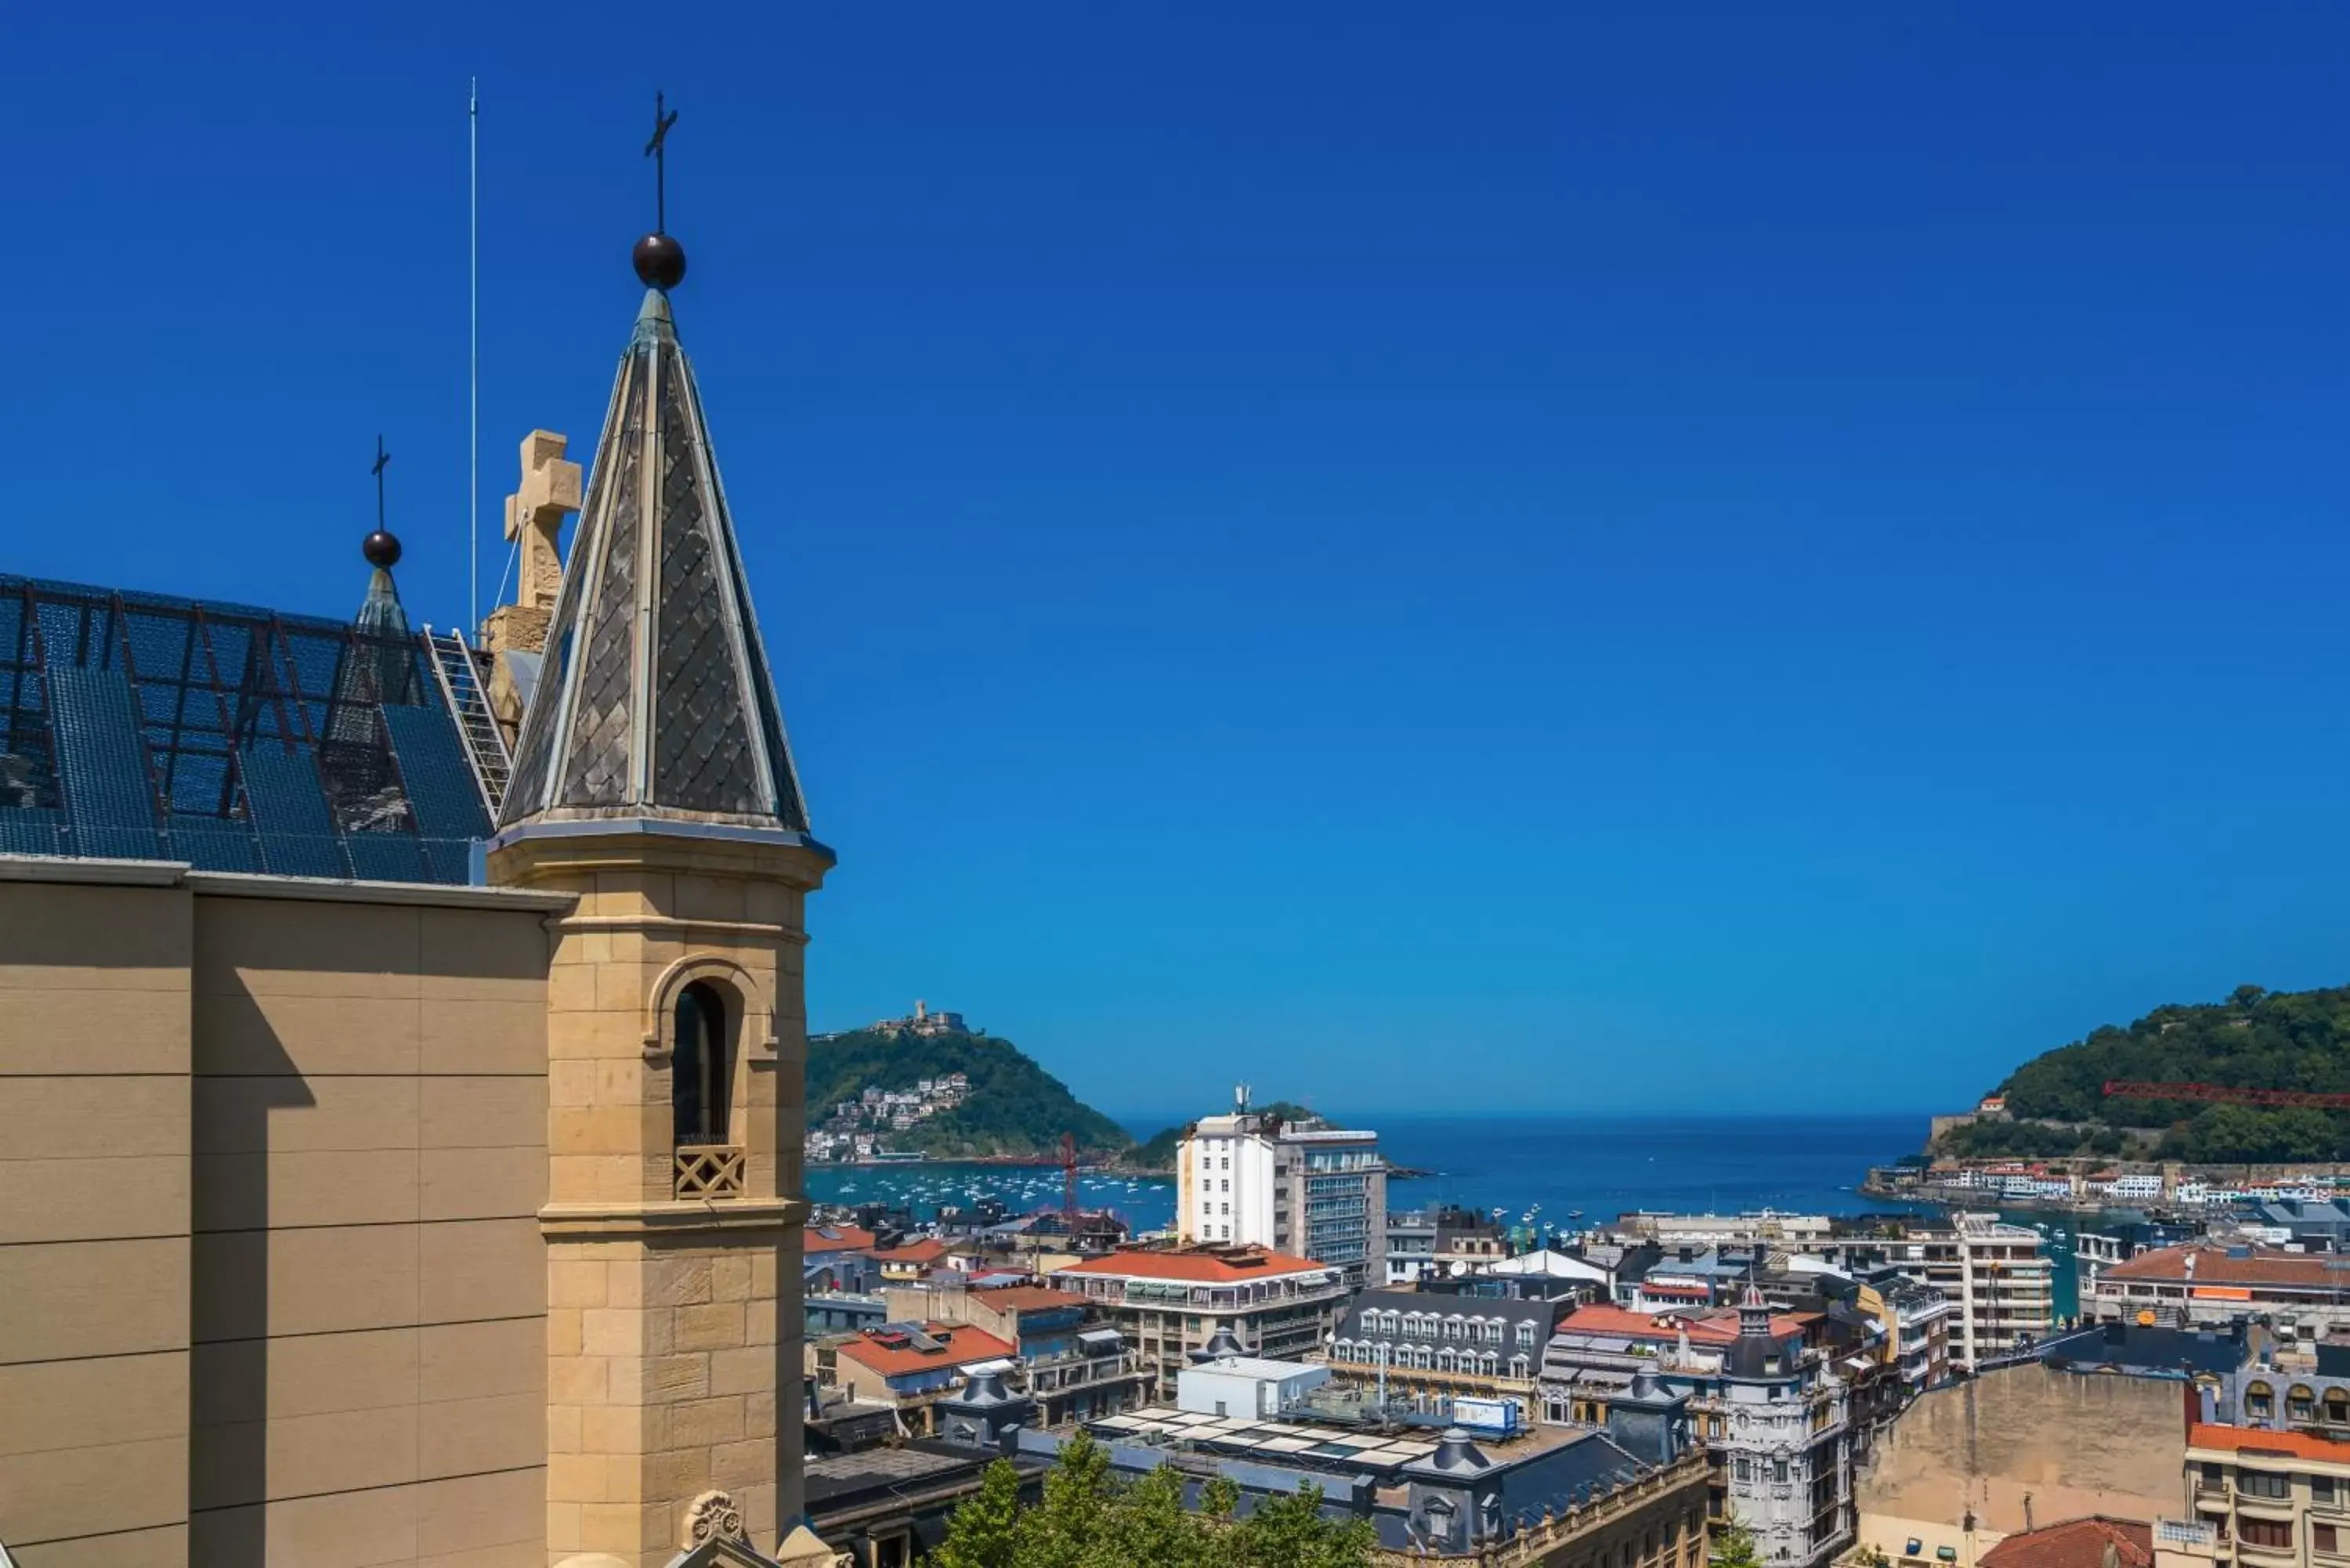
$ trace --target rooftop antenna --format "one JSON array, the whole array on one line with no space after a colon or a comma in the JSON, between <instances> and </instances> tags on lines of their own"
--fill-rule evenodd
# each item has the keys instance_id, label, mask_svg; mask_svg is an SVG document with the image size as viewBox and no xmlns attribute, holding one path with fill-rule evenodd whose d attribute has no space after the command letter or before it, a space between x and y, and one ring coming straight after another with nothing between
<instances>
[{"instance_id":1,"label":"rooftop antenna","mask_svg":"<svg viewBox=\"0 0 2350 1568\"><path fill-rule=\"evenodd\" d=\"M479 318L478 306L478 78L469 80L468 127L469 156L469 377L468 398L469 438L469 624L477 637L481 624L478 596L478 501L479 497L478 410Z\"/></svg>"}]
</instances>

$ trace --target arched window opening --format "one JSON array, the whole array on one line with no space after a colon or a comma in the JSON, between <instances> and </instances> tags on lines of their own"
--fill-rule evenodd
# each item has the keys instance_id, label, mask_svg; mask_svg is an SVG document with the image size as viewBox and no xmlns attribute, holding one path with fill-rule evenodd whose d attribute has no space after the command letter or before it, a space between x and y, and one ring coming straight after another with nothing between
<instances>
[{"instance_id":1,"label":"arched window opening","mask_svg":"<svg viewBox=\"0 0 2350 1568\"><path fill-rule=\"evenodd\" d=\"M729 1144L731 1101L729 1033L725 1004L714 987L697 981L682 988L676 1002L671 1064L675 1142L680 1146Z\"/></svg>"}]
</instances>

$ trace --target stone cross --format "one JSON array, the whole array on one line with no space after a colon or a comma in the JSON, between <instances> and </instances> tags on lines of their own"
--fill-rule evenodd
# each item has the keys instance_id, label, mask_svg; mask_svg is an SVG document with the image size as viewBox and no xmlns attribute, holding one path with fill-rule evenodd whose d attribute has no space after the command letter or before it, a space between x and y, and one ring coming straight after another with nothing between
<instances>
[{"instance_id":1,"label":"stone cross","mask_svg":"<svg viewBox=\"0 0 2350 1568\"><path fill-rule=\"evenodd\" d=\"M561 585L562 565L557 540L563 518L581 506L582 472L580 465L565 460L567 438L553 432L534 430L520 444L521 473L519 490L505 500L504 537L519 543L519 565L514 605L549 615Z\"/></svg>"}]
</instances>

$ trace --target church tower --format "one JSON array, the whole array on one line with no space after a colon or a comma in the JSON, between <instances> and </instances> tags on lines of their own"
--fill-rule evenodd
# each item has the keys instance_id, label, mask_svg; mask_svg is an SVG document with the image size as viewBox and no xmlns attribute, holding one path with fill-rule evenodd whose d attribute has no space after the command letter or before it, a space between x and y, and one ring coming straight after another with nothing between
<instances>
[{"instance_id":1,"label":"church tower","mask_svg":"<svg viewBox=\"0 0 2350 1568\"><path fill-rule=\"evenodd\" d=\"M680 345L667 293L683 275L683 251L659 231L638 244L638 275L649 286L617 377L487 866L493 883L576 894L576 909L550 919L548 1199L540 1214L547 1266L547 1561L656 1565L706 1538L734 1538L771 1554L800 1516L804 903L835 859L812 836L691 366Z\"/></svg>"}]
</instances>

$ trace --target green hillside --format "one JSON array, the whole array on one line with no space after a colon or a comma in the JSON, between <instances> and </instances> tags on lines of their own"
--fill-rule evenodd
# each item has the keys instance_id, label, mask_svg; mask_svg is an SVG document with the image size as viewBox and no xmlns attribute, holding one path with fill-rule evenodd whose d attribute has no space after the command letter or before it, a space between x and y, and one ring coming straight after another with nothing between
<instances>
[{"instance_id":1,"label":"green hillside","mask_svg":"<svg viewBox=\"0 0 2350 1568\"><path fill-rule=\"evenodd\" d=\"M821 1123L837 1102L856 1098L866 1086L910 1091L920 1079L964 1073L972 1091L962 1104L885 1137L888 1147L940 1156L1045 1155L1056 1151L1063 1134L1074 1134L1081 1150L1093 1154L1122 1154L1132 1141L1111 1119L1076 1100L1064 1085L1008 1041L999 1037L957 1032L926 1036L861 1030L810 1040L805 1077L810 1125Z\"/></svg>"},{"instance_id":2,"label":"green hillside","mask_svg":"<svg viewBox=\"0 0 2350 1568\"><path fill-rule=\"evenodd\" d=\"M1187 1123L1165 1128L1134 1147L1124 1162L1137 1169L1170 1172L1175 1168L1178 1147L1191 1124ZM1289 1102L1277 1101L1268 1106L1251 1107L1260 1112L1279 1115L1285 1120L1312 1119L1317 1114Z\"/></svg>"},{"instance_id":3,"label":"green hillside","mask_svg":"<svg viewBox=\"0 0 2350 1568\"><path fill-rule=\"evenodd\" d=\"M2085 1144L2098 1152L2115 1152L2123 1128L2163 1128L2157 1152L2163 1158L2217 1163L2350 1159L2350 1113L2106 1098L2101 1086L2109 1079L2203 1083L2239 1087L2350 1092L2350 987L2274 993L2246 984L2218 1003L2161 1006L2126 1027L2108 1025L2021 1065L2000 1087L2016 1124L1981 1123L1945 1141L1952 1153L2065 1153L2056 1144ZM2033 1121L2079 1124L2067 1130L2033 1125Z\"/></svg>"}]
</instances>

